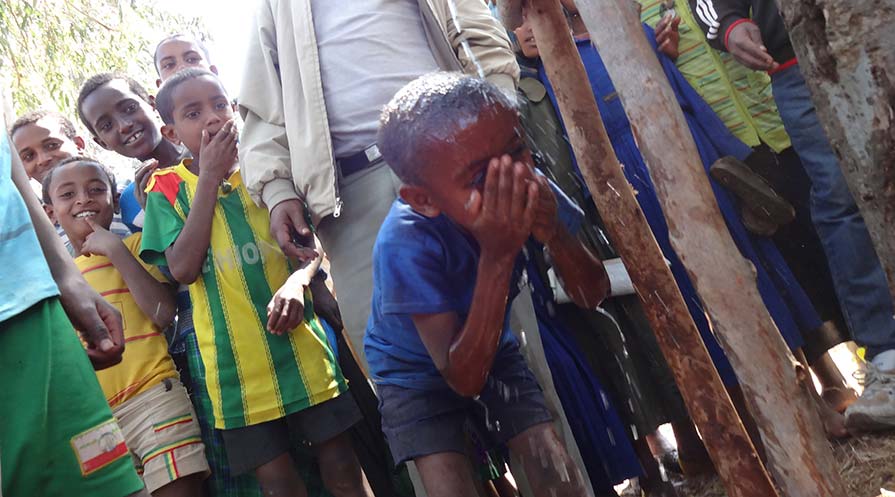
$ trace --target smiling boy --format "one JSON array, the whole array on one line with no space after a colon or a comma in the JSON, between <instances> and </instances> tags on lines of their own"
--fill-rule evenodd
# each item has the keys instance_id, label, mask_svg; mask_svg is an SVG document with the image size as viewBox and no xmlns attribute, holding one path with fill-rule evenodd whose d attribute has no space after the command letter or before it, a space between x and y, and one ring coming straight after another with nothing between
<instances>
[{"instance_id":1,"label":"smiling boy","mask_svg":"<svg viewBox=\"0 0 895 497\"><path fill-rule=\"evenodd\" d=\"M167 352L167 343L161 331L172 322L176 308L172 286L157 268L142 264L137 258L141 237L140 232L123 239L109 231L118 198L114 178L106 167L91 158L76 156L65 160L46 175L43 185L44 202L50 217L65 229L78 255L74 261L88 283L110 303L122 312L127 349L120 364L97 373L100 385L120 425L128 447L140 465L147 488L153 495L168 497L192 497L200 492L202 481L209 471L199 430L187 392L178 379L174 364Z\"/></svg>"},{"instance_id":2,"label":"smiling boy","mask_svg":"<svg viewBox=\"0 0 895 497\"><path fill-rule=\"evenodd\" d=\"M185 150L164 139L161 132L161 126L152 107L152 101L145 88L132 78L123 73L103 73L91 77L82 85L77 102L78 113L82 122L92 135L94 141L102 147L126 157L143 161L144 165L135 173L135 181L122 192L121 203L122 219L133 232L139 231L143 225L142 192L136 188L143 182L143 178L157 168L169 167L180 163L188 154Z\"/></svg>"}]
</instances>

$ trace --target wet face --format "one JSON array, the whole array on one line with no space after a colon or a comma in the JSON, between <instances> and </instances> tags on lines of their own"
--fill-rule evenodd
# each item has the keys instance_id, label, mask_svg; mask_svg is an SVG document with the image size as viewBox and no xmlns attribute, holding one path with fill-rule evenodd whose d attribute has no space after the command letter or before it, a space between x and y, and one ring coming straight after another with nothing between
<instances>
[{"instance_id":1,"label":"wet face","mask_svg":"<svg viewBox=\"0 0 895 497\"><path fill-rule=\"evenodd\" d=\"M93 231L85 219L91 219L94 223L107 229L111 224L116 207L117 195L112 189L108 176L102 169L92 162L73 162L58 167L53 173L49 190L50 203L47 207L51 217L62 226L68 236L79 245Z\"/></svg>"},{"instance_id":2,"label":"wet face","mask_svg":"<svg viewBox=\"0 0 895 497\"><path fill-rule=\"evenodd\" d=\"M84 147L84 141L80 137L70 138L63 133L58 117L46 116L33 123L21 127L12 135L12 140L18 152L28 176L42 183L47 172L57 163L62 160L78 154Z\"/></svg>"},{"instance_id":3,"label":"wet face","mask_svg":"<svg viewBox=\"0 0 895 497\"><path fill-rule=\"evenodd\" d=\"M162 83L173 75L182 70L188 68L200 68L210 70L217 74L216 68L205 58L205 53L199 45L194 41L187 39L176 38L168 40L159 45L156 54L156 64L159 74L158 84Z\"/></svg>"},{"instance_id":4,"label":"wet face","mask_svg":"<svg viewBox=\"0 0 895 497\"><path fill-rule=\"evenodd\" d=\"M508 154L516 161L525 163L533 173L533 163L531 153L526 144L523 132L516 112L501 107L493 106L483 110L476 119L461 124L445 137L433 138L421 153L427 162L420 176L419 189L424 192L433 208L427 215L443 213L463 227L472 221L467 210L467 206L473 191L482 191L488 165L492 158ZM414 202L406 199L415 207Z\"/></svg>"},{"instance_id":5,"label":"wet face","mask_svg":"<svg viewBox=\"0 0 895 497\"><path fill-rule=\"evenodd\" d=\"M527 11L523 11L523 24L514 30L520 48L524 56L528 58L535 58L539 57L539 51L532 31L530 22L527 15Z\"/></svg>"},{"instance_id":6,"label":"wet face","mask_svg":"<svg viewBox=\"0 0 895 497\"><path fill-rule=\"evenodd\" d=\"M121 79L115 79L94 90L83 102L81 111L95 133L95 141L103 147L127 157L143 160L149 159L156 148L161 143L162 137L159 124L155 117L152 107L130 89L127 82Z\"/></svg>"},{"instance_id":7,"label":"wet face","mask_svg":"<svg viewBox=\"0 0 895 497\"><path fill-rule=\"evenodd\" d=\"M202 76L185 81L177 86L171 94L174 124L165 127L166 136L173 141L183 143L198 160L203 130L209 134L209 139L213 137L227 121L233 118L233 108L225 91L217 79L210 76Z\"/></svg>"}]
</instances>

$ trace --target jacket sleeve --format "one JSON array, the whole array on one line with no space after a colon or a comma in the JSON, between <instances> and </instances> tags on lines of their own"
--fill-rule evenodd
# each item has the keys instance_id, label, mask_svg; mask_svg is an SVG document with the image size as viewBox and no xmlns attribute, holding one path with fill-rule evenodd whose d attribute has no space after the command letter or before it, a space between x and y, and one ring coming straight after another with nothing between
<instances>
[{"instance_id":1,"label":"jacket sleeve","mask_svg":"<svg viewBox=\"0 0 895 497\"><path fill-rule=\"evenodd\" d=\"M266 205L269 210L282 201L299 198L292 180L290 153L285 124L285 115L278 61L276 25L274 21L270 0L265 0L258 9L248 43L245 66L239 98L239 108L244 124L240 138L239 149L244 181L255 203Z\"/></svg>"},{"instance_id":2,"label":"jacket sleeve","mask_svg":"<svg viewBox=\"0 0 895 497\"><path fill-rule=\"evenodd\" d=\"M477 74L507 91L509 95L515 95L520 73L519 68L506 31L497 19L493 17L485 2L481 0L453 0L447 3L448 14L446 34L466 74Z\"/></svg>"},{"instance_id":3,"label":"jacket sleeve","mask_svg":"<svg viewBox=\"0 0 895 497\"><path fill-rule=\"evenodd\" d=\"M732 27L740 23L750 21L750 0L689 0L690 7L700 27L706 34L707 40L712 47L727 52L726 42L727 36Z\"/></svg>"}]
</instances>

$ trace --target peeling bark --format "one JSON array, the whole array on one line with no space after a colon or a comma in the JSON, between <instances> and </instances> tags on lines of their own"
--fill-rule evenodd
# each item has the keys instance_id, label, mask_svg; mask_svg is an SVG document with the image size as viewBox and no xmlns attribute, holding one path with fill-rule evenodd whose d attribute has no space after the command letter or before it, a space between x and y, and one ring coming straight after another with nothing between
<instances>
[{"instance_id":1,"label":"peeling bark","mask_svg":"<svg viewBox=\"0 0 895 497\"><path fill-rule=\"evenodd\" d=\"M820 119L867 225L888 280L891 294L895 299L895 238L892 227L895 222L895 85L895 0L778 0L803 74L810 90Z\"/></svg>"},{"instance_id":2,"label":"peeling bark","mask_svg":"<svg viewBox=\"0 0 895 497\"><path fill-rule=\"evenodd\" d=\"M532 10L529 14L547 72L555 90L556 98L581 169L615 246L626 264L647 316L695 423L704 437L706 445L731 497L773 497L778 496L727 394L662 254L638 205L632 188L625 178L604 128L584 69L557 0L531 0ZM513 7L519 8L518 1L502 2L506 20L514 17Z\"/></svg>"},{"instance_id":3,"label":"peeling bark","mask_svg":"<svg viewBox=\"0 0 895 497\"><path fill-rule=\"evenodd\" d=\"M668 222L671 241L703 299L717 335L739 377L766 445L770 469L785 497L842 497L846 493L811 398L797 378L797 365L758 294L754 266L741 256L726 228L684 117L642 30L637 13L629 0L577 0L577 5L619 93L654 182ZM579 58L560 13L558 0L530 0L532 25L582 172L623 259L630 261L631 276L693 418L701 432L730 497L777 495L726 397L720 398L716 371L706 368L704 346L665 267L654 260L657 249L609 145ZM509 0L504 7L505 19L519 18L509 11L520 0Z\"/></svg>"}]
</instances>

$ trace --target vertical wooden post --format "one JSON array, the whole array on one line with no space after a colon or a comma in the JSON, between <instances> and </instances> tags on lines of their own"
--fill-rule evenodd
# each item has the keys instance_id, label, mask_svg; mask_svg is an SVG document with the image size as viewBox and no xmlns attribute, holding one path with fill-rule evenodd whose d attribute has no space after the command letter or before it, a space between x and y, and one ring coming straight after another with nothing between
<instances>
[{"instance_id":1,"label":"vertical wooden post","mask_svg":"<svg viewBox=\"0 0 895 497\"><path fill-rule=\"evenodd\" d=\"M895 119L892 108L895 103L895 32L891 27L895 20L895 4L891 1L852 0L847 2L824 0L778 0L799 62L799 67L813 96L818 116L838 157L847 181L861 211L888 279L890 290L895 299L895 238L892 227L895 223Z\"/></svg>"},{"instance_id":2,"label":"vertical wooden post","mask_svg":"<svg viewBox=\"0 0 895 497\"><path fill-rule=\"evenodd\" d=\"M616 248L625 261L649 320L694 421L705 439L705 443L731 497L773 497L777 494L724 388L668 266L637 203L633 190L625 178L602 123L592 91L580 58L560 9L559 0L531 0L530 20L573 147L583 174ZM518 12L519 4L502 0L501 9Z\"/></svg>"},{"instance_id":3,"label":"vertical wooden post","mask_svg":"<svg viewBox=\"0 0 895 497\"><path fill-rule=\"evenodd\" d=\"M754 266L741 256L726 227L687 124L665 75L643 31L636 8L630 0L577 0L577 5L622 100L667 219L672 243L701 296L714 326L714 330L738 376L766 446L770 470L783 494L790 497L842 497L846 493L812 399L798 378L795 362L758 293Z\"/></svg>"}]
</instances>

